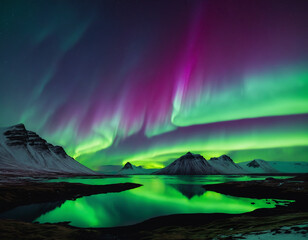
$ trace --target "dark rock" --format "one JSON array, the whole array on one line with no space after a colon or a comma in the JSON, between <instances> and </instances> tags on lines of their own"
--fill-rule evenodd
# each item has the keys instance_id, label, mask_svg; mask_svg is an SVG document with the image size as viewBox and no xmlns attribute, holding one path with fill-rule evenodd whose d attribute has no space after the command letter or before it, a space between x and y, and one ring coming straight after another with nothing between
<instances>
[{"instance_id":1,"label":"dark rock","mask_svg":"<svg viewBox=\"0 0 308 240\"><path fill-rule=\"evenodd\" d=\"M261 166L260 165L256 160L254 160L247 164L248 168L249 167L257 168Z\"/></svg>"},{"instance_id":2,"label":"dark rock","mask_svg":"<svg viewBox=\"0 0 308 240\"><path fill-rule=\"evenodd\" d=\"M52 144L50 148L52 149L52 151L61 156L64 157L64 158L68 156L63 148L64 147L58 146L52 146Z\"/></svg>"},{"instance_id":3,"label":"dark rock","mask_svg":"<svg viewBox=\"0 0 308 240\"><path fill-rule=\"evenodd\" d=\"M269 181L273 181L278 180L272 177L269 177L264 180Z\"/></svg>"},{"instance_id":4,"label":"dark rock","mask_svg":"<svg viewBox=\"0 0 308 240\"><path fill-rule=\"evenodd\" d=\"M133 169L133 167L131 163L129 162L127 162L122 169Z\"/></svg>"}]
</instances>

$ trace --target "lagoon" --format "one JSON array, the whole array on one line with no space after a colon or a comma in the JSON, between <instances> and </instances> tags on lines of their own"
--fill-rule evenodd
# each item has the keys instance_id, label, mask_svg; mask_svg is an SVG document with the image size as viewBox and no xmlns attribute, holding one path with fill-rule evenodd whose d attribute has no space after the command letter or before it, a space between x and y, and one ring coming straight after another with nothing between
<instances>
[{"instance_id":1,"label":"lagoon","mask_svg":"<svg viewBox=\"0 0 308 240\"><path fill-rule=\"evenodd\" d=\"M252 211L261 208L273 208L277 205L284 205L287 201L275 201L272 199L256 199L236 197L226 195L211 191L207 191L202 186L208 184L220 183L234 181L262 180L271 176L248 176L226 175L188 176L139 175L133 175L125 177L83 178L63 178L48 180L50 182L58 182L63 181L99 185L129 182L142 184L143 186L137 188L116 193L110 193L81 197L76 199L53 203L39 204L33 204L28 206L24 206L8 211L4 216L10 215L18 219L21 214L25 220L25 214L30 214L28 219L35 222L46 223L69 222L70 225L78 227L108 227L125 226L139 223L154 217L176 214L207 213L217 213L238 214ZM285 176L278 178L289 178Z\"/></svg>"},{"instance_id":2,"label":"lagoon","mask_svg":"<svg viewBox=\"0 0 308 240\"><path fill-rule=\"evenodd\" d=\"M237 214L252 211L259 208L271 208L275 207L277 203L272 200L261 200L229 196L211 191L206 191L202 185L235 181L262 180L270 176L248 176L224 175L190 176L166 176L144 175L131 175L133 176L123 177L92 179L77 178L67 179L58 179L52 181L61 181L76 182L88 184L107 184L129 182L142 184L143 186L138 188L117 193L100 194L79 198L74 201L70 200L66 201L59 207L42 215L35 220L41 223L50 222L54 223L57 222L69 221L71 225L81 227L110 227L130 225L138 223L154 217L173 214L198 213L222 213ZM280 204L284 204L283 200Z\"/></svg>"}]
</instances>

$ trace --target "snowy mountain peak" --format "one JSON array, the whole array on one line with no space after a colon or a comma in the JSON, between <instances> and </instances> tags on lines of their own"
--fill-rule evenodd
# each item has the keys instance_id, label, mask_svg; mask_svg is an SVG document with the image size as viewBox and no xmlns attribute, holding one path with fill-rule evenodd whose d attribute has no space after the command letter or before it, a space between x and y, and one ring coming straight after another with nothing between
<instances>
[{"instance_id":1,"label":"snowy mountain peak","mask_svg":"<svg viewBox=\"0 0 308 240\"><path fill-rule=\"evenodd\" d=\"M266 163L265 164L267 163L263 160L259 159L256 159L247 164L248 167L251 167L256 168L261 167L261 163L262 164Z\"/></svg>"},{"instance_id":2,"label":"snowy mountain peak","mask_svg":"<svg viewBox=\"0 0 308 240\"><path fill-rule=\"evenodd\" d=\"M6 143L11 146L20 145L25 145L29 137L28 138L27 132L24 125L23 124L19 124L3 129L5 133L3 133L6 139Z\"/></svg>"},{"instance_id":3,"label":"snowy mountain peak","mask_svg":"<svg viewBox=\"0 0 308 240\"><path fill-rule=\"evenodd\" d=\"M117 172L117 174L130 175L137 175L150 174L154 172L156 170L149 169L145 169L141 166L136 166L132 164L129 162L127 162L121 170Z\"/></svg>"},{"instance_id":4,"label":"snowy mountain peak","mask_svg":"<svg viewBox=\"0 0 308 240\"><path fill-rule=\"evenodd\" d=\"M249 172L258 173L276 173L280 171L278 171L270 165L270 163L264 160L258 159L256 159L252 161L243 165L241 165L243 168Z\"/></svg>"},{"instance_id":5,"label":"snowy mountain peak","mask_svg":"<svg viewBox=\"0 0 308 240\"><path fill-rule=\"evenodd\" d=\"M193 154L189 152L188 153L184 155L177 159L166 167L156 172L155 173L155 174L176 175L194 175L213 174L217 174L220 172L215 169L206 161L204 157L199 154Z\"/></svg>"},{"instance_id":6,"label":"snowy mountain peak","mask_svg":"<svg viewBox=\"0 0 308 240\"><path fill-rule=\"evenodd\" d=\"M198 158L205 160L205 159L202 155L198 154L194 154L190 152L185 153L187 154L182 155L179 159L183 160L188 159L192 160L196 159L200 159Z\"/></svg>"},{"instance_id":7,"label":"snowy mountain peak","mask_svg":"<svg viewBox=\"0 0 308 240\"><path fill-rule=\"evenodd\" d=\"M26 130L25 125L22 123L18 123L20 124L13 125L7 128L8 129L21 129Z\"/></svg>"},{"instance_id":8,"label":"snowy mountain peak","mask_svg":"<svg viewBox=\"0 0 308 240\"><path fill-rule=\"evenodd\" d=\"M217 158L218 157L215 157L210 159L210 161L224 161L229 162L234 164L234 162L230 157L226 155L223 155Z\"/></svg>"},{"instance_id":9,"label":"snowy mountain peak","mask_svg":"<svg viewBox=\"0 0 308 240\"><path fill-rule=\"evenodd\" d=\"M0 129L0 172L21 173L26 174L31 172L40 174L53 173L58 173L65 174L63 173L84 174L96 174L95 172L82 165L66 154L65 150L60 146L55 146L49 143L33 131L28 131L23 124L18 124L10 127Z\"/></svg>"},{"instance_id":10,"label":"snowy mountain peak","mask_svg":"<svg viewBox=\"0 0 308 240\"><path fill-rule=\"evenodd\" d=\"M133 165L129 162L126 162L126 163L122 169L124 170L125 169L133 169Z\"/></svg>"},{"instance_id":11,"label":"snowy mountain peak","mask_svg":"<svg viewBox=\"0 0 308 240\"><path fill-rule=\"evenodd\" d=\"M209 162L214 168L223 173L228 174L236 174L243 173L243 169L235 163L234 162L230 157L226 155L223 155L217 158L215 157L210 159Z\"/></svg>"},{"instance_id":12,"label":"snowy mountain peak","mask_svg":"<svg viewBox=\"0 0 308 240\"><path fill-rule=\"evenodd\" d=\"M228 156L227 155L223 155L219 158L221 158L225 161L228 161L234 163L232 159Z\"/></svg>"}]
</instances>

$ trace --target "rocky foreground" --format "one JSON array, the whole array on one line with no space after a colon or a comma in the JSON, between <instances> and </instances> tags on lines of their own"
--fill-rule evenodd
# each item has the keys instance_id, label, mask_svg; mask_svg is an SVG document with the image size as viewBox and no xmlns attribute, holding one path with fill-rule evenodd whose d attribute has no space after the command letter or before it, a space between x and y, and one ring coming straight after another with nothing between
<instances>
[{"instance_id":1,"label":"rocky foreground","mask_svg":"<svg viewBox=\"0 0 308 240\"><path fill-rule=\"evenodd\" d=\"M265 212L257 210L255 212L248 214L233 215L223 214L198 214L176 215L160 217L146 221L143 223L127 227L105 228L79 228L70 226L66 223L52 224L47 224L29 223L12 220L0 220L0 238L8 240L25 239L40 239L44 240L57 239L74 239L78 240L87 239L95 240L102 239L118 239L120 240L141 239L155 240L168 239L241 239L229 237L236 234L243 235L253 232L259 232L269 230L274 234L279 232L279 229L286 226L293 226L307 222L308 216L307 212L301 213L296 213L278 214L270 215L268 210L269 216L258 216L259 214L263 215ZM294 228L300 234L307 235L308 227Z\"/></svg>"},{"instance_id":2,"label":"rocky foreground","mask_svg":"<svg viewBox=\"0 0 308 240\"><path fill-rule=\"evenodd\" d=\"M307 193L307 174L296 178L284 180L269 179L262 181L253 181L228 183L209 185L204 185L205 189L216 191L236 196L244 196L252 198L291 199L297 200L288 206L281 206L271 209L259 209L249 213L239 214L182 214L159 217L148 220L142 223L131 226L110 228L79 228L70 226L66 223L54 224L47 224L29 223L12 220L0 220L0 239L95 239L155 239L159 240L164 239L239 239L249 233L257 234L263 231L268 231L273 235L280 234L283 227L288 226L290 230L282 232L285 236L291 233L294 239L294 233L303 236L308 236L308 230L307 226L308 218L308 210L306 204L308 202ZM137 185L120 185L116 184L113 186L102 186L101 191L110 191L105 188L110 188L117 187L122 188L137 187ZM28 190L34 188L36 193L40 192L40 185L34 186L29 186ZM75 192L71 197L78 197ZM93 189L99 187L93 185ZM76 189L80 188L77 183ZM70 185L67 185L62 188L64 189ZM49 191L54 192L51 188Z\"/></svg>"}]
</instances>

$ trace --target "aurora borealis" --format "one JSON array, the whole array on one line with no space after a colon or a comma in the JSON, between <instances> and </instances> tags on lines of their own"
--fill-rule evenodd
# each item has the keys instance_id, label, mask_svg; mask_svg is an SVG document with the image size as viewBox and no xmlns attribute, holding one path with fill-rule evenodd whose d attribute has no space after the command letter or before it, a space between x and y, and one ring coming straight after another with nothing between
<instances>
[{"instance_id":1,"label":"aurora borealis","mask_svg":"<svg viewBox=\"0 0 308 240\"><path fill-rule=\"evenodd\" d=\"M8 126L23 122L27 128L36 132L51 143L63 146L68 154L92 169L97 170L103 165L118 165L127 161L150 168L163 167L172 160L189 151L203 154L205 158L228 154L236 162L247 161L257 158L284 161L308 161L308 1L304 0L190 0L168 0L48 1L2 0L0 4L0 126Z\"/></svg>"}]
</instances>

